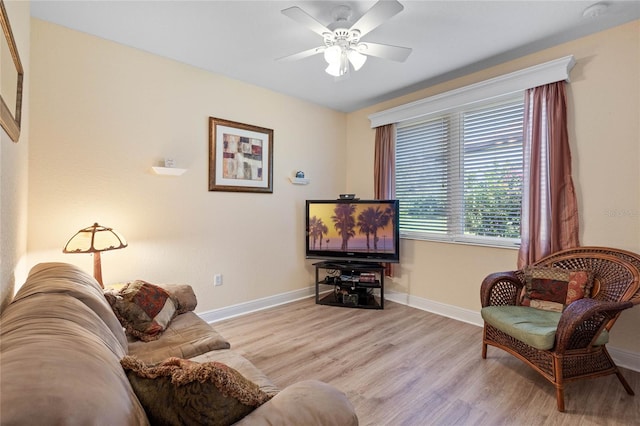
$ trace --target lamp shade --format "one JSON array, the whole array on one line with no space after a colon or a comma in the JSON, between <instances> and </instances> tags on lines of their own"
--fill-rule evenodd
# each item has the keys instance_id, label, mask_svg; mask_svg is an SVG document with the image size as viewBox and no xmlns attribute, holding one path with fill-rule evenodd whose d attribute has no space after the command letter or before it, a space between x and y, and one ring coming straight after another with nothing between
<instances>
[{"instance_id":1,"label":"lamp shade","mask_svg":"<svg viewBox=\"0 0 640 426\"><path fill-rule=\"evenodd\" d=\"M353 49L350 49L347 55L349 60L353 66L355 71L357 71L363 66L367 59L368 58L364 55Z\"/></svg>"},{"instance_id":2,"label":"lamp shade","mask_svg":"<svg viewBox=\"0 0 640 426\"><path fill-rule=\"evenodd\" d=\"M341 47L337 45L333 45L325 49L324 54L324 58L326 62L330 65L335 64L339 64L342 51Z\"/></svg>"},{"instance_id":3,"label":"lamp shade","mask_svg":"<svg viewBox=\"0 0 640 426\"><path fill-rule=\"evenodd\" d=\"M341 74L340 75L341 70L340 66L340 62L335 62L337 63L329 64L325 70L325 72L335 77L339 77Z\"/></svg>"},{"instance_id":4,"label":"lamp shade","mask_svg":"<svg viewBox=\"0 0 640 426\"><path fill-rule=\"evenodd\" d=\"M79 230L67 243L63 249L63 253L93 253L94 261L94 277L101 286L104 287L102 279L101 257L100 254L103 251L118 249L127 247L127 243L123 236L111 228L102 226L95 222L93 225Z\"/></svg>"},{"instance_id":5,"label":"lamp shade","mask_svg":"<svg viewBox=\"0 0 640 426\"><path fill-rule=\"evenodd\" d=\"M63 253L92 253L123 248L127 247L127 243L124 237L111 228L102 226L95 222L93 225L79 230L67 243L63 249Z\"/></svg>"}]
</instances>

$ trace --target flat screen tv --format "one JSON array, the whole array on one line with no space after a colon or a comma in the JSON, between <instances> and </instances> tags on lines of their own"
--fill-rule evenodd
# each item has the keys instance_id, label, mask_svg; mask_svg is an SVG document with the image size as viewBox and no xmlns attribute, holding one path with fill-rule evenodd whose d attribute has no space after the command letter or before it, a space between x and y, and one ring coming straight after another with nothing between
<instances>
[{"instance_id":1,"label":"flat screen tv","mask_svg":"<svg viewBox=\"0 0 640 426\"><path fill-rule=\"evenodd\" d=\"M395 263L399 262L399 237L398 214L399 204L397 200L363 200L357 199L347 200L340 199L336 200L306 200L306 236L305 245L307 258L331 260L349 262L380 262Z\"/></svg>"}]
</instances>

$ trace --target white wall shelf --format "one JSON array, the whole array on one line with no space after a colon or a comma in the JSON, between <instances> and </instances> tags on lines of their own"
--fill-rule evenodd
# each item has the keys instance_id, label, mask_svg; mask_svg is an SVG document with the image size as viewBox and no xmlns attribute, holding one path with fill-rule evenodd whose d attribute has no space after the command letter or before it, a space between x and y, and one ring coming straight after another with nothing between
<instances>
[{"instance_id":1,"label":"white wall shelf","mask_svg":"<svg viewBox=\"0 0 640 426\"><path fill-rule=\"evenodd\" d=\"M291 182L291 183L299 185L306 185L310 183L310 179L306 178L301 178L291 177L289 178Z\"/></svg>"},{"instance_id":2,"label":"white wall shelf","mask_svg":"<svg viewBox=\"0 0 640 426\"><path fill-rule=\"evenodd\" d=\"M172 167L158 167L154 166L152 168L155 173L159 175L177 176L181 175L187 171L187 169L176 168Z\"/></svg>"}]
</instances>

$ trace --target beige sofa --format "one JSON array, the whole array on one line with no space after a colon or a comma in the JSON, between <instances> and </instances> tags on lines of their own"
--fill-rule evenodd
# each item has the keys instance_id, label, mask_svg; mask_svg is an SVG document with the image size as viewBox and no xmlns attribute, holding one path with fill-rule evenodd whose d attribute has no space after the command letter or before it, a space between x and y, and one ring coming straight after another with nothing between
<instances>
[{"instance_id":1,"label":"beige sofa","mask_svg":"<svg viewBox=\"0 0 640 426\"><path fill-rule=\"evenodd\" d=\"M244 425L357 425L358 421L352 406L344 394L330 385L314 380L302 381L280 390L262 373L246 359L229 349L229 343L192 311L196 302L190 286L164 286L177 300L185 312L177 316L158 340L147 343L128 339L96 281L77 267L62 263L42 263L32 269L27 280L0 318L1 363L0 368L0 421L2 425L50 424L63 425L146 425L149 420L119 361L128 354L153 364L172 356L200 362L217 361L232 367L267 393L276 395L236 423Z\"/></svg>"}]
</instances>

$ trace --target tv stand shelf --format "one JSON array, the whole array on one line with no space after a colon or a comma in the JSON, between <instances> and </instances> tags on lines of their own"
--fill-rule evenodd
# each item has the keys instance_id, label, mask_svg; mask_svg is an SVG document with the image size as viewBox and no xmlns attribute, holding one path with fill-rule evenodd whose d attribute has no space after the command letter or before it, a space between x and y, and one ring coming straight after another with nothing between
<instances>
[{"instance_id":1,"label":"tv stand shelf","mask_svg":"<svg viewBox=\"0 0 640 426\"><path fill-rule=\"evenodd\" d=\"M330 261L324 261L313 264L316 268L315 287L316 304L371 309L384 309L384 266L378 263L357 263ZM379 288L379 295L375 293Z\"/></svg>"}]
</instances>

